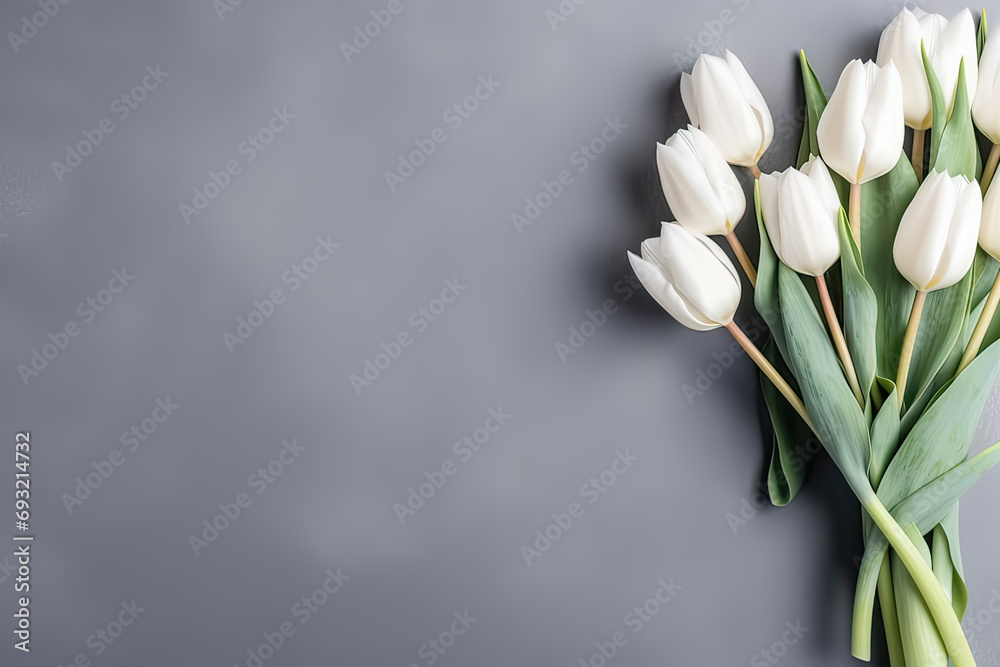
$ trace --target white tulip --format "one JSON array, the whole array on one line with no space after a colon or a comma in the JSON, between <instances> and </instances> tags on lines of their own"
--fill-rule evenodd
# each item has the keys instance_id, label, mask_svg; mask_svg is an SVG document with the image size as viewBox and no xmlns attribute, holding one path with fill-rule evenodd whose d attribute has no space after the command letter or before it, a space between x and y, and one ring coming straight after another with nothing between
<instances>
[{"instance_id":1,"label":"white tulip","mask_svg":"<svg viewBox=\"0 0 1000 667\"><path fill-rule=\"evenodd\" d=\"M897 269L917 290L924 292L947 288L962 280L971 267L975 256L983 209L983 199L977 182L971 182L963 176L950 176L945 172L934 171L924 180L902 217L894 243L893 256Z\"/></svg>"},{"instance_id":2,"label":"white tulip","mask_svg":"<svg viewBox=\"0 0 1000 667\"><path fill-rule=\"evenodd\" d=\"M688 231L677 223L663 223L660 237L648 239L641 244L641 258L629 252L629 260L639 280L654 299L669 313L682 324L694 330L705 331L728 325L733 319L741 299L741 283L735 267L719 246L706 236Z\"/></svg>"},{"instance_id":3,"label":"white tulip","mask_svg":"<svg viewBox=\"0 0 1000 667\"><path fill-rule=\"evenodd\" d=\"M972 105L972 114L978 128L995 144L1000 144L1000 36L995 35L988 39L984 47L979 65L979 79L974 101Z\"/></svg>"},{"instance_id":4,"label":"white tulip","mask_svg":"<svg viewBox=\"0 0 1000 667\"><path fill-rule=\"evenodd\" d=\"M981 225L979 235L979 245L992 257L1000 260L1000 184L1000 178L989 187L984 198Z\"/></svg>"},{"instance_id":5,"label":"white tulip","mask_svg":"<svg viewBox=\"0 0 1000 667\"><path fill-rule=\"evenodd\" d=\"M706 235L724 235L730 233L742 219L746 208L744 192L731 167L706 134L690 125L687 130L680 130L663 144L657 144L657 164L663 192L673 214L679 223L688 229Z\"/></svg>"},{"instance_id":6,"label":"white tulip","mask_svg":"<svg viewBox=\"0 0 1000 667\"><path fill-rule=\"evenodd\" d=\"M760 179L761 206L765 226L774 250L783 263L800 273L816 276L823 276L840 258L839 223L840 200L831 176L823 161L813 156L800 171L790 167L783 172L763 175Z\"/></svg>"},{"instance_id":7,"label":"white tulip","mask_svg":"<svg viewBox=\"0 0 1000 667\"><path fill-rule=\"evenodd\" d=\"M932 125L932 104L921 51L922 42L940 85L950 113L954 103L960 65L964 61L967 92L970 100L975 98L979 73L976 30L971 12L966 7L949 20L938 14L929 14L918 8L913 11L903 8L881 34L876 62L882 68L891 61L895 64L902 82L904 116L906 125L924 131Z\"/></svg>"},{"instance_id":8,"label":"white tulip","mask_svg":"<svg viewBox=\"0 0 1000 667\"><path fill-rule=\"evenodd\" d=\"M818 124L817 135L821 155L828 166L853 184L862 184L886 174L895 166L901 155L904 133L902 86L898 72L892 62L882 69L870 61L864 64L859 60L853 60L845 68Z\"/></svg>"},{"instance_id":9,"label":"white tulip","mask_svg":"<svg viewBox=\"0 0 1000 667\"><path fill-rule=\"evenodd\" d=\"M699 56L690 75L683 72L681 79L681 96L692 125L704 131L729 163L747 167L754 167L772 142L774 128L771 114L763 97L739 59L727 49L725 58L706 54Z\"/></svg>"}]
</instances>

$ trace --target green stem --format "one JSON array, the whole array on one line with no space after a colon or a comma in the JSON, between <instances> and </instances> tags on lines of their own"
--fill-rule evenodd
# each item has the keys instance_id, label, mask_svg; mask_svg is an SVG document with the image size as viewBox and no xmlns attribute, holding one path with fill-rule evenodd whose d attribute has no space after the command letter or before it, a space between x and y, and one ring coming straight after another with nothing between
<instances>
[{"instance_id":1,"label":"green stem","mask_svg":"<svg viewBox=\"0 0 1000 667\"><path fill-rule=\"evenodd\" d=\"M900 527L872 490L863 497L859 496L860 501L887 539L911 577L924 601L955 667L975 667L976 663L960 623L947 596L943 590L930 567L905 531Z\"/></svg>"},{"instance_id":2,"label":"green stem","mask_svg":"<svg viewBox=\"0 0 1000 667\"><path fill-rule=\"evenodd\" d=\"M918 290L915 297L906 331L904 337L897 376L896 385L901 411L905 402L906 385L919 326L927 296L927 292Z\"/></svg>"},{"instance_id":3,"label":"green stem","mask_svg":"<svg viewBox=\"0 0 1000 667\"><path fill-rule=\"evenodd\" d=\"M912 578L903 566L896 554L891 555L894 587L899 618L900 632L907 667L948 667L948 659L939 633L924 601ZM930 553L924 538L912 523L906 532L926 563L931 564Z\"/></svg>"},{"instance_id":4,"label":"green stem","mask_svg":"<svg viewBox=\"0 0 1000 667\"><path fill-rule=\"evenodd\" d=\"M891 667L902 667L906 665L901 637L889 557L888 553L884 558L878 575L878 594L887 644L889 653ZM869 634L871 626L869 622ZM870 646L870 636L868 642Z\"/></svg>"},{"instance_id":5,"label":"green stem","mask_svg":"<svg viewBox=\"0 0 1000 667\"><path fill-rule=\"evenodd\" d=\"M960 363L956 376L964 370L975 358L978 354L997 309L998 304L1000 304L1000 274L998 274L990 292L980 317L974 330L969 343Z\"/></svg>"}]
</instances>

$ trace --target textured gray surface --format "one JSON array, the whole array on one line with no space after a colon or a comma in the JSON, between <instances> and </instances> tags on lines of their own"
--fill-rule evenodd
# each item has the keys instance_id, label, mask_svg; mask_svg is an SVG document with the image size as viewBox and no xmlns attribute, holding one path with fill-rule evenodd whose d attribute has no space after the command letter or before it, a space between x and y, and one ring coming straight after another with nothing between
<instances>
[{"instance_id":1,"label":"textured gray surface","mask_svg":"<svg viewBox=\"0 0 1000 667\"><path fill-rule=\"evenodd\" d=\"M0 290L4 463L9 467L15 430L31 430L34 451L33 652L22 656L5 628L2 664L69 665L81 654L94 665L246 665L266 633L295 628L266 665L431 665L428 645L466 611L477 620L434 662L441 665L580 665L621 630L627 639L610 662L619 665L750 665L797 621L809 629L780 661L790 665L846 665L855 556L860 550L858 510L825 457L791 508L754 510L765 451L758 433L755 371L743 357L690 406L681 390L731 344L725 331L699 335L681 328L622 280L630 274L625 256L668 215L656 182L652 147L685 122L676 82L698 53L730 48L741 57L772 107L777 137L762 166L782 169L792 158L800 128L797 49L804 46L828 90L849 57L873 57L878 33L899 7L858 1L803 6L792 2L587 2L553 28L547 14L558 2L410 2L348 63L340 44L390 3L246 2L221 15L210 0L171 2L94 0L66 4L26 43L0 45L2 78ZM996 664L1000 617L987 610L1000 581L1000 544L994 530L1000 483L992 478L968 495L962 514L972 614L985 610L973 643L984 664ZM446 141L392 192L383 175L438 129ZM57 175L51 166L107 117L115 128L72 172ZM522 549L574 502L581 504L573 523L529 567ZM195 551L189 540L242 492L250 502L212 544ZM235 177L187 224L180 208L232 160ZM510 220L565 169L563 190L533 223L518 230ZM284 301L244 343L223 338L278 288ZM564 363L556 348L610 298L613 313ZM116 450L122 464L70 513L65 499ZM170 74L124 117L119 97L144 80L147 65ZM68 345L25 383L17 370L51 335ZM179 407L142 442L121 437L168 398ZM270 123L275 107L295 116L262 152L240 144ZM96 637L133 598L145 611L109 646ZM350 578L306 619L301 605L337 568ZM401 523L396 507L429 477L445 484ZM615 119L628 126L592 161L577 152ZM0 10L5 35L40 9L33 1L15 0ZM680 587L658 613L640 622L630 610L656 596L662 581ZM448 111L492 77L499 85L466 118ZM603 493L589 481L611 466L618 453L633 460ZM389 366L357 393L349 376L364 374L367 360ZM13 581L4 569L0 608L12 626ZM100 293L122 268L135 279L116 295ZM293 438L303 451L259 475ZM320 237L339 245L325 261L309 261ZM395 360L377 357L400 333L408 343ZM10 507L12 470L0 472L0 498ZM451 304L436 303L448 280L460 285ZM726 517L742 510L753 517L734 531ZM992 416L976 447L1000 432ZM114 296L99 313L79 303ZM56 335L73 321L81 328L73 339ZM950 16L957 3L924 5ZM490 409L510 415L498 429Z\"/></svg>"}]
</instances>

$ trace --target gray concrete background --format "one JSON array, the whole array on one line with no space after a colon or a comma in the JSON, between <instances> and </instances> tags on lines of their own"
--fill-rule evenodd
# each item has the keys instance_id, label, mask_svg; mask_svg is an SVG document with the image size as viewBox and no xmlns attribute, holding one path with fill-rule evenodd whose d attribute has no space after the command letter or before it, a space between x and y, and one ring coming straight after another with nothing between
<instances>
[{"instance_id":1,"label":"gray concrete background","mask_svg":"<svg viewBox=\"0 0 1000 667\"><path fill-rule=\"evenodd\" d=\"M874 56L879 30L899 9L888 2L801 3L752 0L585 2L563 21L549 23L559 2L401 2L401 12L349 61L340 47L389 2L350 3L66 0L35 34L22 23L41 10L37 1L11 0L0 9L0 29L32 36L0 44L0 185L0 335L2 339L3 507L10 508L14 433L30 429L33 447L33 652L23 656L4 629L3 665L70 665L81 654L94 665L239 665L286 621L296 630L264 665L425 665L457 612L477 619L433 662L442 666L579 665L621 630L627 638L610 665L749 665L797 622L808 629L780 660L786 665L848 666L850 609L860 537L857 506L823 456L803 495L788 509L762 508L734 531L725 517L757 504L765 448L759 433L755 371L743 357L690 406L681 390L730 345L725 331L698 335L675 325L645 294L630 292L625 254L669 216L657 183L652 148L686 121L677 90L679 74L701 51L738 53L770 103L777 131L764 169L784 168L792 158L801 127L797 50L804 46L829 91L848 58ZM1000 664L1000 622L987 608L1000 583L1000 542L994 529L1000 482L992 476L962 503L971 612L990 616L972 639L982 664ZM392 192L383 175L438 129L446 141ZM521 550L575 501L583 511L530 566ZM519 230L511 219L566 169L573 179L537 219ZM564 363L556 348L610 298L616 311ZM231 352L224 337L278 288L284 301ZM403 523L394 507L444 466L454 473ZM114 128L69 172L52 168L106 117ZM188 222L181 211L232 160L238 173ZM195 537L243 492L249 502L213 541L195 550ZM460 125L447 110L476 92L480 76L500 84ZM628 127L593 161L576 153L615 118ZM662 580L681 589L638 629L632 609L655 596ZM348 580L305 620L301 605L339 567ZM262 151L240 145L269 124L275 107L294 116ZM603 493L582 487L612 465L618 453L635 459ZM132 600L144 611L110 644L99 638ZM18 370L51 341L66 343L24 380ZM364 373L367 360L389 366L358 393L349 376ZM12 630L13 579L4 569L0 607ZM1000 437L996 401L975 447ZM308 261L321 237L340 246L324 261ZM411 343L393 360L377 357L401 333ZM511 415L495 433L482 432L492 409ZM449 280L462 286L453 304L434 304ZM151 90L140 90L148 66L168 74ZM265 469L293 439L303 451ZM180 406L158 424L157 398ZM960 5L939 1L923 7L951 15ZM455 442L489 435L477 452ZM109 291L114 270L133 278ZM745 224L740 234L754 247L755 230Z\"/></svg>"}]
</instances>

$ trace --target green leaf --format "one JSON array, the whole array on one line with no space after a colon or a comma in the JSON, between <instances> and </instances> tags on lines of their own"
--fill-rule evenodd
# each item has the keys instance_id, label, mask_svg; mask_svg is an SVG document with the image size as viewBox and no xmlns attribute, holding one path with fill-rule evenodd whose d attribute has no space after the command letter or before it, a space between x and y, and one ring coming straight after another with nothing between
<instances>
[{"instance_id":1,"label":"green leaf","mask_svg":"<svg viewBox=\"0 0 1000 667\"><path fill-rule=\"evenodd\" d=\"M760 252L757 269L758 273L756 286L754 290L754 304L757 311L765 321L782 356L787 357L780 309L777 277L779 260L769 239L762 215L759 181L754 182L754 202L760 241Z\"/></svg>"},{"instance_id":2,"label":"green leaf","mask_svg":"<svg viewBox=\"0 0 1000 667\"><path fill-rule=\"evenodd\" d=\"M898 361L915 291L912 285L898 272L893 259L893 246L901 217L916 193L918 183L908 157L902 153L896 165L888 174L861 186L862 252L865 277L875 294L878 307L878 320L876 324L877 376L896 378Z\"/></svg>"},{"instance_id":3,"label":"green leaf","mask_svg":"<svg viewBox=\"0 0 1000 667\"><path fill-rule=\"evenodd\" d=\"M817 131L819 120L827 104L827 98L815 73L805 55L804 50L800 50L800 64L806 104L806 113L801 144L796 165L799 169L808 160L810 155L820 155L820 151L818 146Z\"/></svg>"},{"instance_id":4,"label":"green leaf","mask_svg":"<svg viewBox=\"0 0 1000 667\"><path fill-rule=\"evenodd\" d=\"M963 280L951 287L935 291L928 294L914 348L904 406L911 406L917 397L925 391L958 344L967 321L972 288L972 269Z\"/></svg>"},{"instance_id":5,"label":"green leaf","mask_svg":"<svg viewBox=\"0 0 1000 667\"><path fill-rule=\"evenodd\" d=\"M953 569L951 596L956 614L961 621L967 607L968 599L968 591L964 578L964 572L959 535L959 505L957 501L949 511L947 515L934 530L934 540L938 539L939 530L947 541L949 564Z\"/></svg>"},{"instance_id":6,"label":"green leaf","mask_svg":"<svg viewBox=\"0 0 1000 667\"><path fill-rule=\"evenodd\" d=\"M985 303L979 303L965 319L965 325L961 335L929 386L918 395L909 406L902 419L902 434L906 436L923 413L927 406L937 398L956 375L962 357L968 345ZM990 347L987 343L983 348Z\"/></svg>"},{"instance_id":7,"label":"green leaf","mask_svg":"<svg viewBox=\"0 0 1000 667\"><path fill-rule=\"evenodd\" d=\"M986 299L997 277L1000 267L1000 263L979 247L976 256L974 264L974 275L975 285L972 303L973 307L978 306Z\"/></svg>"},{"instance_id":8,"label":"green leaf","mask_svg":"<svg viewBox=\"0 0 1000 667\"><path fill-rule=\"evenodd\" d=\"M795 496L803 484L808 468L809 457L803 455L803 446L813 434L811 430L769 379L761 372L761 387L774 432L767 482L771 503L777 506L787 505ZM764 354L778 371L797 390L790 372L780 355L772 337L764 347Z\"/></svg>"},{"instance_id":9,"label":"green leaf","mask_svg":"<svg viewBox=\"0 0 1000 667\"><path fill-rule=\"evenodd\" d=\"M1000 345L994 345L981 355L953 381L940 397L929 406L902 444L890 463L880 484L877 492L884 505L892 507L925 485L966 459L980 416L1000 370Z\"/></svg>"},{"instance_id":10,"label":"green leaf","mask_svg":"<svg viewBox=\"0 0 1000 667\"><path fill-rule=\"evenodd\" d=\"M930 153L929 165L932 170L936 167L938 153L940 148L941 140L946 124L948 106L945 102L942 89L928 57L923 41L921 47L923 63L931 95L932 107L932 119Z\"/></svg>"},{"instance_id":11,"label":"green leaf","mask_svg":"<svg viewBox=\"0 0 1000 667\"><path fill-rule=\"evenodd\" d=\"M987 21L985 8L982 10L981 17L977 33L977 54L979 58L981 58L983 49L985 45L988 35Z\"/></svg>"},{"instance_id":12,"label":"green leaf","mask_svg":"<svg viewBox=\"0 0 1000 667\"><path fill-rule=\"evenodd\" d=\"M911 495L890 511L900 526L914 523L921 534L925 534L946 519L953 505L987 472L1000 461L1000 442L976 456L958 465ZM871 627L873 605L879 571L883 559L888 550L888 542L877 526L869 530L865 553L860 568L855 597L855 627Z\"/></svg>"},{"instance_id":13,"label":"green leaf","mask_svg":"<svg viewBox=\"0 0 1000 667\"><path fill-rule=\"evenodd\" d=\"M940 146L935 158L931 163L933 169L939 172L946 172L953 176L963 175L971 181L975 181L976 177L978 148L970 110L970 102L968 98L964 61L964 57L959 67L958 82L952 111L940 141Z\"/></svg>"},{"instance_id":14,"label":"green leaf","mask_svg":"<svg viewBox=\"0 0 1000 667\"><path fill-rule=\"evenodd\" d=\"M873 487L877 490L886 470L897 450L900 436L900 425L898 397L894 383L884 378L878 378L879 384L887 390L888 396L872 423L871 432L872 457L869 466L869 477Z\"/></svg>"},{"instance_id":15,"label":"green leaf","mask_svg":"<svg viewBox=\"0 0 1000 667\"><path fill-rule=\"evenodd\" d=\"M875 294L863 274L861 254L854 241L844 209L841 207L839 216L843 297L844 333L860 386L867 403L876 372L876 332L878 316L878 306Z\"/></svg>"},{"instance_id":16,"label":"green leaf","mask_svg":"<svg viewBox=\"0 0 1000 667\"><path fill-rule=\"evenodd\" d=\"M804 403L816 429L817 435L855 493L860 497L864 492L871 493L867 472L870 455L870 443L867 423L855 397L846 380L840 362L826 331L825 325L798 274L783 264L778 264L778 279L781 310L788 353L788 362L798 381Z\"/></svg>"},{"instance_id":17,"label":"green leaf","mask_svg":"<svg viewBox=\"0 0 1000 667\"><path fill-rule=\"evenodd\" d=\"M768 486L771 502L776 505L784 505L790 502L801 488L807 469L807 463L799 453L803 444L812 436L811 430L766 376L761 372L762 391L773 428L772 451L768 472ZM797 392L795 379L787 368L783 358L785 347L783 326L780 313L777 277L778 259L769 240L762 218L760 207L759 184L755 182L755 206L760 237L760 252L757 283L754 293L755 305L771 331L771 337L764 349L765 355Z\"/></svg>"}]
</instances>

